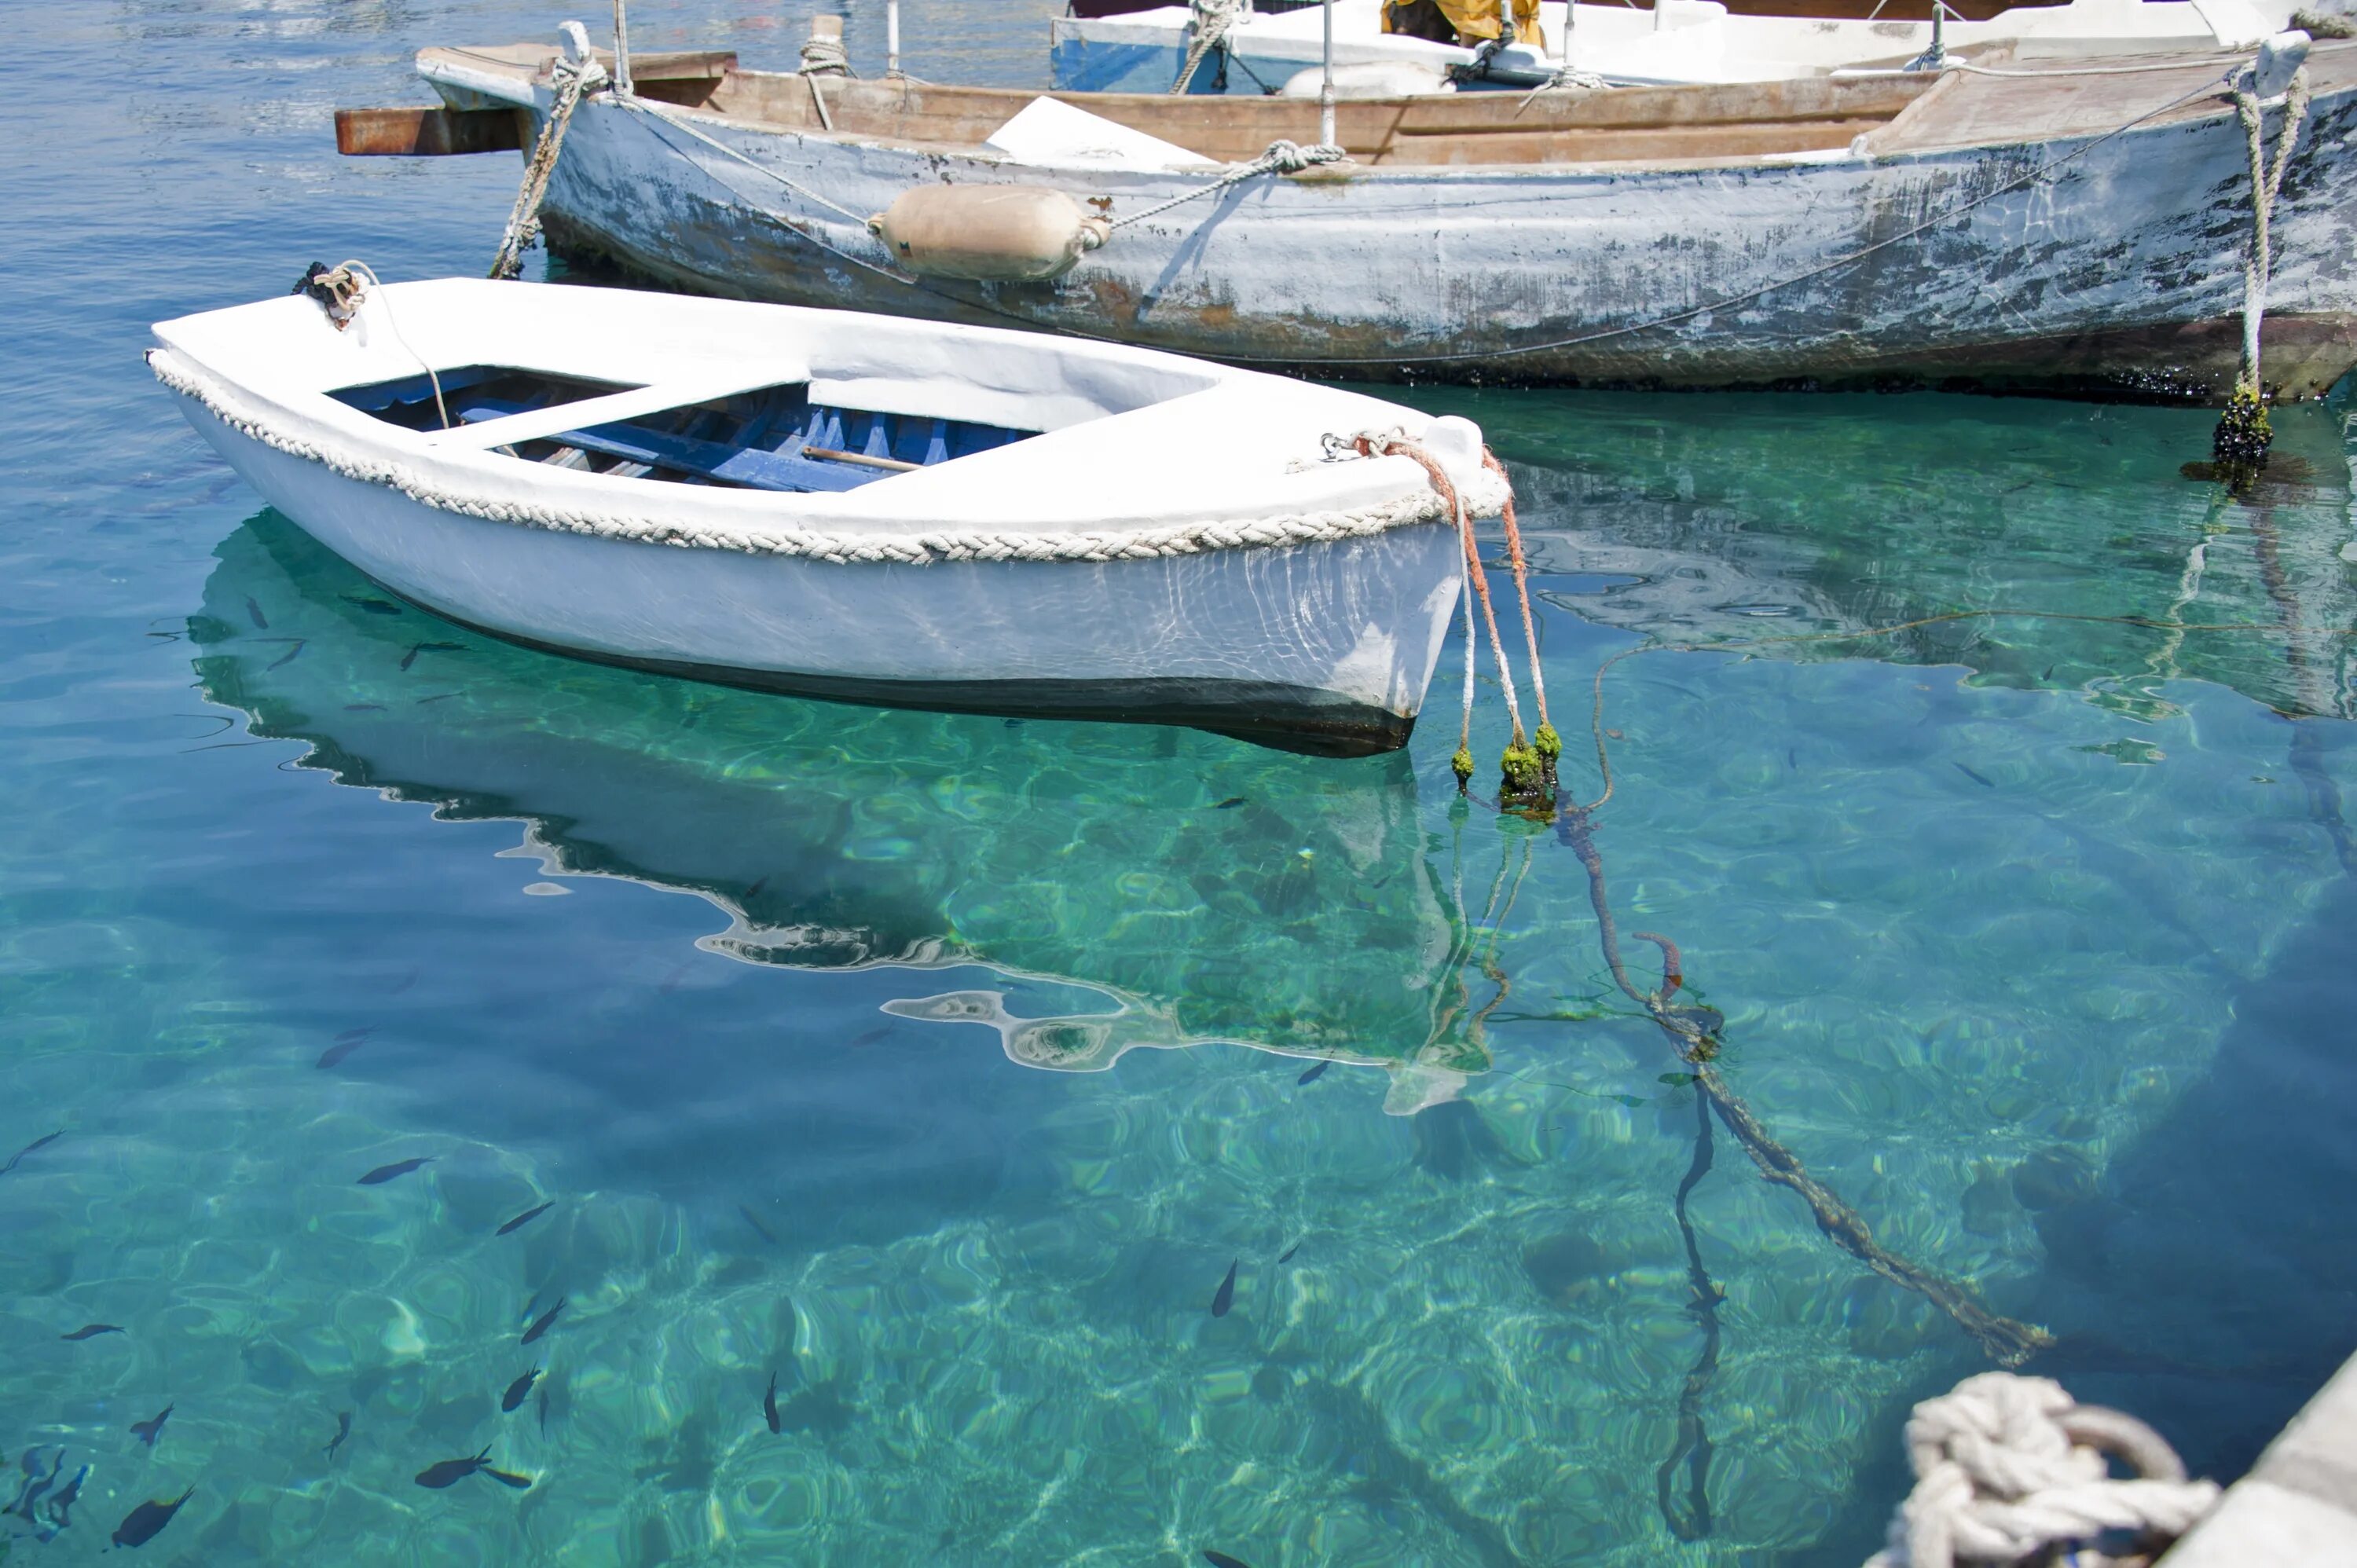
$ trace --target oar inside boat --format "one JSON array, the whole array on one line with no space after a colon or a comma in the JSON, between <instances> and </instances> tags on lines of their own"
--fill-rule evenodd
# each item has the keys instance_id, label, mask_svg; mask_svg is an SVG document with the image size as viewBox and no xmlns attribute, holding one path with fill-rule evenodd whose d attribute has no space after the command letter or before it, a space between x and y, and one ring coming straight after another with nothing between
<instances>
[{"instance_id":1,"label":"oar inside boat","mask_svg":"<svg viewBox=\"0 0 2357 1568\"><path fill-rule=\"evenodd\" d=\"M1465 572L1458 523L1437 479L1480 516L1499 510L1503 483L1483 467L1479 430L1359 394L1128 348L985 329L683 296L466 280L363 287L341 331L308 296L277 299L161 324L151 362L200 431L278 509L395 593L465 624L592 658L860 701L1194 724L1302 748L1352 753L1399 746L1419 709ZM1383 455L1404 435L1429 462Z\"/></svg>"}]
</instances>

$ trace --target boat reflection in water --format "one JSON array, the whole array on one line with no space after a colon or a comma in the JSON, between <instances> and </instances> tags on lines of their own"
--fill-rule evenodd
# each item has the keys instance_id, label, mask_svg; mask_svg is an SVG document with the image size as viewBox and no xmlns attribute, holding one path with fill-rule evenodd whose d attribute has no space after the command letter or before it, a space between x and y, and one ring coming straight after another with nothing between
<instances>
[{"instance_id":1,"label":"boat reflection in water","mask_svg":"<svg viewBox=\"0 0 2357 1568\"><path fill-rule=\"evenodd\" d=\"M254 735L309 741L305 765L461 820L522 819L531 846L565 874L616 875L706 897L732 920L702 945L751 962L818 969L974 964L1105 993L1110 1009L1065 1018L1010 1019L996 992L965 992L893 1004L905 1016L993 1025L1017 1061L1064 1070L1103 1069L1129 1048L1222 1042L1382 1066L1394 1073L1393 1108L1409 1112L1488 1064L1467 1015L1468 962L1444 865L1426 851L1405 754L1345 760L1305 758L1197 732L886 711L750 693L590 665L462 630L387 594L270 510L223 540L193 632L205 694L248 714Z\"/></svg>"}]
</instances>

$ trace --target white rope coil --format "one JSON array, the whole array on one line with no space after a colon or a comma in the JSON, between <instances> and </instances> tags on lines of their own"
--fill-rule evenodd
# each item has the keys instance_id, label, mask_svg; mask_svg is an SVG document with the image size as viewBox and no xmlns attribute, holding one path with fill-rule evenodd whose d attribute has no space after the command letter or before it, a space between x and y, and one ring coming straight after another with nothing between
<instances>
[{"instance_id":1,"label":"white rope coil","mask_svg":"<svg viewBox=\"0 0 2357 1568\"><path fill-rule=\"evenodd\" d=\"M2012 1564L2061 1546L2077 1546L2112 1531L2173 1541L2216 1504L2221 1489L2210 1481L2188 1481L2173 1450L2149 1428L2120 1412L2078 1404L2052 1380L1991 1371L1964 1380L1950 1394L1917 1404L1905 1431L1917 1484L1892 1518L1887 1545L1866 1568L1952 1568L1958 1563ZM2107 1455L2117 1455L2143 1472L2139 1479L2111 1479ZM2083 1568L2096 1568L2111 1559L2083 1550L2075 1559Z\"/></svg>"},{"instance_id":2,"label":"white rope coil","mask_svg":"<svg viewBox=\"0 0 2357 1568\"><path fill-rule=\"evenodd\" d=\"M845 42L840 37L829 38L813 35L803 41L801 47L799 70L802 75L849 75L849 58Z\"/></svg>"},{"instance_id":3,"label":"white rope coil","mask_svg":"<svg viewBox=\"0 0 2357 1568\"><path fill-rule=\"evenodd\" d=\"M434 509L488 521L643 542L816 559L834 564L926 564L935 561L1107 562L1340 542L1451 517L1445 500L1426 488L1366 509L1173 524L1118 532L1035 533L1013 530L962 529L906 535L825 532L780 522L689 525L591 507L503 499L459 490L398 460L367 456L315 443L280 430L229 391L158 349L146 355L151 370L167 387L193 399L238 432L278 451L320 464L344 478L388 488ZM1476 515L1494 516L1503 505L1505 487L1485 473L1463 485L1465 505Z\"/></svg>"}]
</instances>

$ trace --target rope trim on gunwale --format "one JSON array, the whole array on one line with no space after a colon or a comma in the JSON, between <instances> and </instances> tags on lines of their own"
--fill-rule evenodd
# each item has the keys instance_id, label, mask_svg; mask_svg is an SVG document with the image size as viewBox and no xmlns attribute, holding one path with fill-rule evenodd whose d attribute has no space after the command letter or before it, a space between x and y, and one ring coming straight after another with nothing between
<instances>
[{"instance_id":1,"label":"rope trim on gunwale","mask_svg":"<svg viewBox=\"0 0 2357 1568\"><path fill-rule=\"evenodd\" d=\"M650 543L814 559L834 564L924 564L935 561L1106 562L1340 542L1452 517L1448 501L1424 489L1375 507L1252 519L1222 520L1115 532L1043 533L995 530L950 530L907 535L821 532L783 524L695 527L601 509L492 499L455 490L404 463L339 452L274 428L225 389L156 349L145 356L152 371L165 386L192 399L241 434L287 455L317 462L342 477L388 488L434 509L488 521ZM1469 511L1495 516L1504 504L1504 486L1486 471L1460 488Z\"/></svg>"}]
</instances>

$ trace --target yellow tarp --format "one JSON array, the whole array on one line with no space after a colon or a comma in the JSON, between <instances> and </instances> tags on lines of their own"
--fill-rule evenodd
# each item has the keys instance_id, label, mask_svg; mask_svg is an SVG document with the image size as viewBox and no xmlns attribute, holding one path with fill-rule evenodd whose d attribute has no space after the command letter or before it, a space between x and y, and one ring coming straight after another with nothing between
<instances>
[{"instance_id":1,"label":"yellow tarp","mask_svg":"<svg viewBox=\"0 0 2357 1568\"><path fill-rule=\"evenodd\" d=\"M1433 0L1456 32L1468 46L1500 37L1502 0ZM1510 40L1544 46L1544 39L1538 23L1539 0L1513 0L1514 38ZM1391 5L1385 4L1382 12L1383 31L1392 31Z\"/></svg>"}]
</instances>

